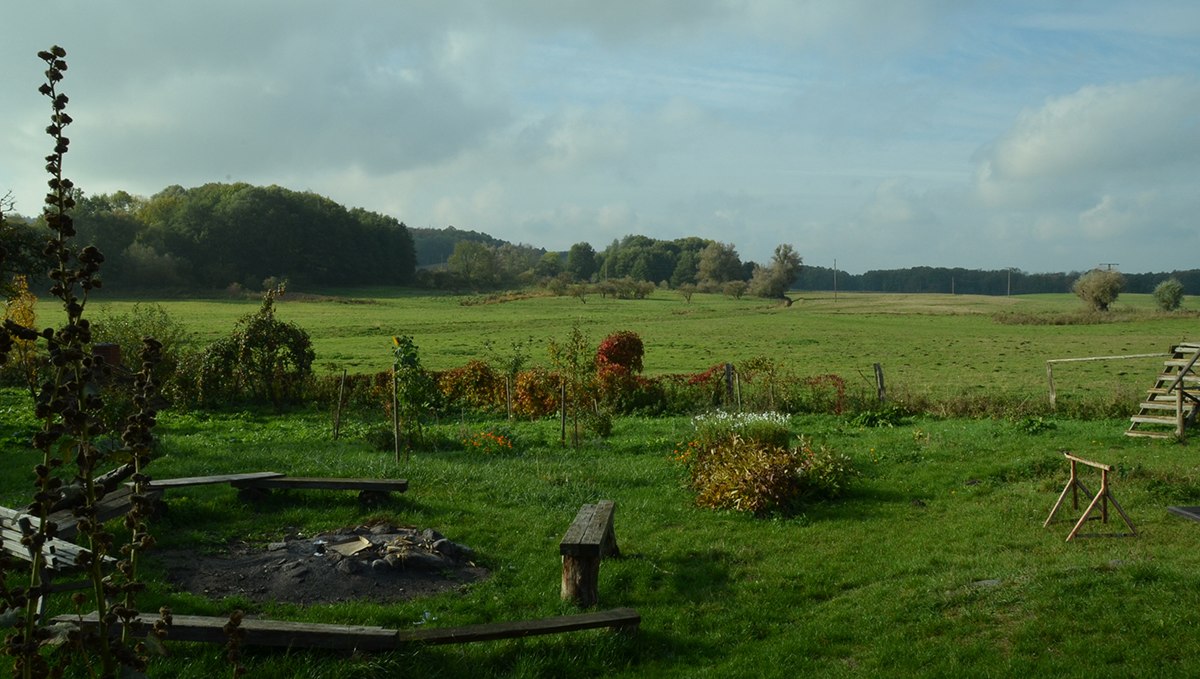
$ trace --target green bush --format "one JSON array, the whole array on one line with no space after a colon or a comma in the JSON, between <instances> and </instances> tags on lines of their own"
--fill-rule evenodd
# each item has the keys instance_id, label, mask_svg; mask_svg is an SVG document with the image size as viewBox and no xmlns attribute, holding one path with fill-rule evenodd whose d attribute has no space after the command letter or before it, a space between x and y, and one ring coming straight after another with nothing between
<instances>
[{"instance_id":1,"label":"green bush","mask_svg":"<svg viewBox=\"0 0 1200 679\"><path fill-rule=\"evenodd\" d=\"M1153 296L1159 309L1163 311L1174 311L1180 308L1183 298L1184 289L1182 284L1175 276L1163 281L1156 286L1153 292Z\"/></svg>"},{"instance_id":2,"label":"green bush","mask_svg":"<svg viewBox=\"0 0 1200 679\"><path fill-rule=\"evenodd\" d=\"M231 400L258 403L270 403L276 406L299 402L311 377L315 353L308 333L296 325L276 319L274 313L274 301L284 290L278 289L267 292L258 311L239 320L235 332L229 337L213 343L202 352L196 364L197 401L202 405L222 404Z\"/></svg>"}]
</instances>

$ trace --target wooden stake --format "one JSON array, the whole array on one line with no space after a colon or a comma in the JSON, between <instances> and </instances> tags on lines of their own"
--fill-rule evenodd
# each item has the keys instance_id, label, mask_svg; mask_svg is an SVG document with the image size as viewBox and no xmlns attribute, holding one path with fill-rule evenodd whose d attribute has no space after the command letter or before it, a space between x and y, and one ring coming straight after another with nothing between
<instances>
[{"instance_id":1,"label":"wooden stake","mask_svg":"<svg viewBox=\"0 0 1200 679\"><path fill-rule=\"evenodd\" d=\"M886 391L884 381L883 369L880 363L874 363L874 369L876 380L878 402L883 403L886 399Z\"/></svg>"},{"instance_id":2,"label":"wooden stake","mask_svg":"<svg viewBox=\"0 0 1200 679\"><path fill-rule=\"evenodd\" d=\"M393 368L392 409L392 419L394 438L394 450L396 463L400 463L400 446L401 448L398 403L398 394L397 373L395 368Z\"/></svg>"},{"instance_id":3,"label":"wooden stake","mask_svg":"<svg viewBox=\"0 0 1200 679\"><path fill-rule=\"evenodd\" d=\"M335 409L333 428L333 440L338 440L340 433L341 413L343 405L345 386L347 374L346 369L343 369L342 377L340 382L338 399Z\"/></svg>"}]
</instances>

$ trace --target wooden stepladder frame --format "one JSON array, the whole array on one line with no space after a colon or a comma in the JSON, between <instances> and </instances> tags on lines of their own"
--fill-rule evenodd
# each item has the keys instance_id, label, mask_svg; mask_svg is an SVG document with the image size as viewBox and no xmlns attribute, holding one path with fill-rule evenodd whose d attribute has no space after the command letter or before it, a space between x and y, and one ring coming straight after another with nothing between
<instances>
[{"instance_id":1,"label":"wooden stepladder frame","mask_svg":"<svg viewBox=\"0 0 1200 679\"><path fill-rule=\"evenodd\" d=\"M1079 491L1090 497L1091 501L1082 515L1075 524L1066 540L1069 541L1076 537L1136 537L1138 533L1131 520L1112 494L1107 474L1115 470L1112 466L1087 460L1068 453L1063 453L1070 465L1070 476L1067 483L1042 527L1049 526L1062 506L1068 494L1072 495L1072 507L1077 510L1079 506ZM1079 531L1099 504L1102 523L1108 523L1108 506L1110 502L1120 515L1131 532L1116 534L1092 534L1080 535ZM1078 463L1099 469L1101 473L1101 482L1100 489L1094 496L1081 481L1078 474Z\"/></svg>"}]
</instances>

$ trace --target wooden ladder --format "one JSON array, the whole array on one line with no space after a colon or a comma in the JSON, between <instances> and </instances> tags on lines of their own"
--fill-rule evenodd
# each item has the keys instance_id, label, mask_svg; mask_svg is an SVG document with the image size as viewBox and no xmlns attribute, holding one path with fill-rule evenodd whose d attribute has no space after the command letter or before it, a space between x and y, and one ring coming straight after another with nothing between
<instances>
[{"instance_id":1,"label":"wooden ladder","mask_svg":"<svg viewBox=\"0 0 1200 679\"><path fill-rule=\"evenodd\" d=\"M1172 357L1164 361L1164 367L1146 398L1140 405L1139 413L1131 417L1131 423L1125 435L1158 438L1182 437L1187 426L1194 424L1197 416L1200 390L1200 376L1197 372L1200 367L1200 344L1186 342L1173 346L1170 351Z\"/></svg>"}]
</instances>

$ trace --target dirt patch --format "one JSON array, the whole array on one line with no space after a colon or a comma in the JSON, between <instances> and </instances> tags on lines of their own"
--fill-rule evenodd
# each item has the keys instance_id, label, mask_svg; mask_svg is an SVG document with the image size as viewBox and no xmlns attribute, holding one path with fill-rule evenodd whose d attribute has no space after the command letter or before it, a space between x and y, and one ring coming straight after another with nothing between
<instances>
[{"instance_id":1,"label":"dirt patch","mask_svg":"<svg viewBox=\"0 0 1200 679\"><path fill-rule=\"evenodd\" d=\"M352 528L308 537L293 535L267 545L234 542L223 553L197 553L184 550L161 550L154 553L167 572L168 582L180 589L213 599L237 596L256 602L284 602L300 604L319 604L355 600L392 602L436 594L487 578L488 570L475 565L472 549L448 540L435 531L385 525Z\"/></svg>"}]
</instances>

